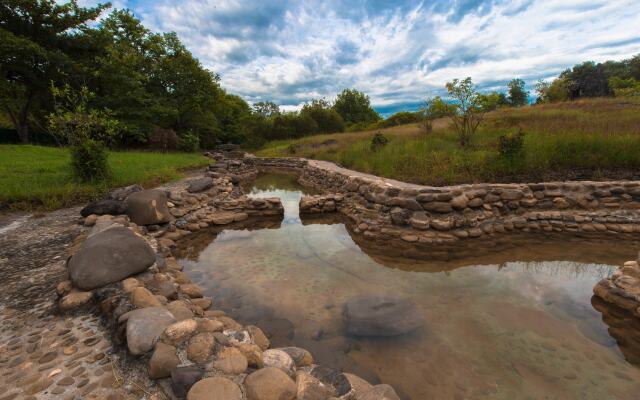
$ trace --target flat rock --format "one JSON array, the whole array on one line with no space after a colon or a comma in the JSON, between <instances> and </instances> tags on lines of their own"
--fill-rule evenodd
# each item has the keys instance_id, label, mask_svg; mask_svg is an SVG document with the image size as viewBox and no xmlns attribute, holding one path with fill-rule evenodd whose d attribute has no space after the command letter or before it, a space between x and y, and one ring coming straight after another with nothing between
<instances>
[{"instance_id":1,"label":"flat rock","mask_svg":"<svg viewBox=\"0 0 640 400\"><path fill-rule=\"evenodd\" d=\"M214 182L211 177L204 177L192 180L191 180L187 189L188 192L193 193L201 192L210 188L213 187Z\"/></svg>"},{"instance_id":2,"label":"flat rock","mask_svg":"<svg viewBox=\"0 0 640 400\"><path fill-rule=\"evenodd\" d=\"M143 187L137 184L133 184L128 186L114 189L110 191L108 195L109 199L114 200L124 201L127 197L133 193L142 191Z\"/></svg>"},{"instance_id":3,"label":"flat rock","mask_svg":"<svg viewBox=\"0 0 640 400\"><path fill-rule=\"evenodd\" d=\"M173 370L177 368L180 363L180 361L176 353L176 348L161 342L157 342L153 353L149 361L149 377L153 379L165 378L170 376Z\"/></svg>"},{"instance_id":4,"label":"flat rock","mask_svg":"<svg viewBox=\"0 0 640 400\"><path fill-rule=\"evenodd\" d=\"M70 277L75 287L85 290L89 290L122 280L130 276L144 271L155 262L155 254L152 248L141 238L125 227L113 227L91 236L84 241L79 249L70 259L68 264Z\"/></svg>"},{"instance_id":5,"label":"flat rock","mask_svg":"<svg viewBox=\"0 0 640 400\"><path fill-rule=\"evenodd\" d=\"M191 387L204 376L205 370L195 366L188 366L186 367L180 367L171 372L171 387L175 395L179 398L185 398Z\"/></svg>"},{"instance_id":6,"label":"flat rock","mask_svg":"<svg viewBox=\"0 0 640 400\"><path fill-rule=\"evenodd\" d=\"M250 374L244 381L248 400L293 400L297 393L297 388L295 382L284 372L278 368L266 367Z\"/></svg>"},{"instance_id":7,"label":"flat rock","mask_svg":"<svg viewBox=\"0 0 640 400\"><path fill-rule=\"evenodd\" d=\"M361 336L395 336L411 332L419 328L423 325L423 318L419 313L414 303L407 299L397 297L378 295L371 295L367 296L359 296L351 299L345 304L343 315L347 328L349 334Z\"/></svg>"},{"instance_id":8,"label":"flat rock","mask_svg":"<svg viewBox=\"0 0 640 400\"><path fill-rule=\"evenodd\" d=\"M220 377L215 377L211 378L207 378L199 381L192 386L187 395L187 400L242 400L242 393L238 385L232 381L228 379Z\"/></svg>"},{"instance_id":9,"label":"flat rock","mask_svg":"<svg viewBox=\"0 0 640 400\"><path fill-rule=\"evenodd\" d=\"M127 345L131 354L136 355L140 355L152 350L158 339L168 326L176 322L175 318L168 310L158 307L146 307L148 308L137 309L130 312L127 321L126 329Z\"/></svg>"},{"instance_id":10,"label":"flat rock","mask_svg":"<svg viewBox=\"0 0 640 400\"><path fill-rule=\"evenodd\" d=\"M87 217L92 214L99 215L119 215L126 214L127 210L125 203L123 201L113 200L101 200L103 201L94 202L90 203L81 210L80 213L82 217Z\"/></svg>"},{"instance_id":11,"label":"flat rock","mask_svg":"<svg viewBox=\"0 0 640 400\"><path fill-rule=\"evenodd\" d=\"M162 191L158 190L145 190L130 194L127 198L125 202L127 209L127 214L133 222L139 225L150 225L166 223L172 220L172 216L169 211L166 194Z\"/></svg>"}]
</instances>

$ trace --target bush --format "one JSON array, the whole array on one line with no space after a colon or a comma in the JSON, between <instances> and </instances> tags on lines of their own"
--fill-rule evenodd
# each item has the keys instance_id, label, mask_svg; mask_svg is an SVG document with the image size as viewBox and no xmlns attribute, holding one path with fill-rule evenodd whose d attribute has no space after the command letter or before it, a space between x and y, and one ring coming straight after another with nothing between
<instances>
[{"instance_id":1,"label":"bush","mask_svg":"<svg viewBox=\"0 0 640 400\"><path fill-rule=\"evenodd\" d=\"M150 135L148 140L150 148L164 152L171 150L175 150L177 146L178 142L178 138L176 134L172 129L156 128Z\"/></svg>"},{"instance_id":2,"label":"bush","mask_svg":"<svg viewBox=\"0 0 640 400\"><path fill-rule=\"evenodd\" d=\"M378 132L372 137L370 147L373 152L376 152L383 148L383 147L387 145L388 141L388 140L382 133Z\"/></svg>"},{"instance_id":3,"label":"bush","mask_svg":"<svg viewBox=\"0 0 640 400\"><path fill-rule=\"evenodd\" d=\"M499 136L498 141L498 145L499 153L501 157L512 161L523 153L524 145L524 133L520 128L517 133L512 135L503 135Z\"/></svg>"},{"instance_id":4,"label":"bush","mask_svg":"<svg viewBox=\"0 0 640 400\"><path fill-rule=\"evenodd\" d=\"M179 138L178 145L178 150L185 152L195 152L199 150L200 141L199 137L195 134L190 132Z\"/></svg>"},{"instance_id":5,"label":"bush","mask_svg":"<svg viewBox=\"0 0 640 400\"><path fill-rule=\"evenodd\" d=\"M109 177L110 172L107 160L108 154L106 147L102 143L92 140L88 140L84 142L71 147L71 165L73 173L81 182L95 182L104 180Z\"/></svg>"}]
</instances>

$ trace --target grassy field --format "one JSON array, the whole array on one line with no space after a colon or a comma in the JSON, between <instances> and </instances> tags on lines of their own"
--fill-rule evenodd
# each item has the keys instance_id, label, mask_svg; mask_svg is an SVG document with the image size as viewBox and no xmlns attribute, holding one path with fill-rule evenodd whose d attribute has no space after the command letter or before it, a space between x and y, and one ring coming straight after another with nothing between
<instances>
[{"instance_id":1,"label":"grassy field","mask_svg":"<svg viewBox=\"0 0 640 400\"><path fill-rule=\"evenodd\" d=\"M67 149L27 145L0 145L0 209L53 209L99 198L111 188L137 183L146 187L182 177L180 170L206 165L209 160L198 154L138 152L111 152L109 158L113 178L99 185L82 184L75 182L71 174L69 163L70 158Z\"/></svg>"},{"instance_id":2,"label":"grassy field","mask_svg":"<svg viewBox=\"0 0 640 400\"><path fill-rule=\"evenodd\" d=\"M631 178L640 176L640 99L592 99L579 101L501 110L488 115L468 148L461 149L450 123L445 120L437 121L433 134L425 135L418 124L401 126L380 130L390 142L378 152L371 151L370 141L375 131L313 136L293 141L278 141L269 143L257 153L262 156L298 156L333 161L350 168L391 178L418 183L437 185L476 182L504 182L583 179ZM498 150L498 136L516 133L520 128L525 134L523 151L512 159L502 157Z\"/></svg>"}]
</instances>

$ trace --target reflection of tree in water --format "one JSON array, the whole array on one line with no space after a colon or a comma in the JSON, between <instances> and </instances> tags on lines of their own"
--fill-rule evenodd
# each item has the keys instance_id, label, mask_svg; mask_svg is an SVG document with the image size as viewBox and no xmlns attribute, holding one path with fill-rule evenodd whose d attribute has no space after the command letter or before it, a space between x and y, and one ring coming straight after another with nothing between
<instances>
[{"instance_id":1,"label":"reflection of tree in water","mask_svg":"<svg viewBox=\"0 0 640 400\"><path fill-rule=\"evenodd\" d=\"M621 352L626 360L630 363L636 365L640 365L640 319L628 311L606 302L594 295L591 300L592 305L596 310L602 314L602 320L608 327L608 332L616 341Z\"/></svg>"},{"instance_id":2,"label":"reflection of tree in water","mask_svg":"<svg viewBox=\"0 0 640 400\"><path fill-rule=\"evenodd\" d=\"M279 173L262 173L257 176L255 180L248 182L243 188L248 195L255 194L264 194L268 195L268 192L273 192L277 191L290 192L293 194L314 194L318 191L304 187L297 182L299 175L295 173L277 172Z\"/></svg>"}]
</instances>

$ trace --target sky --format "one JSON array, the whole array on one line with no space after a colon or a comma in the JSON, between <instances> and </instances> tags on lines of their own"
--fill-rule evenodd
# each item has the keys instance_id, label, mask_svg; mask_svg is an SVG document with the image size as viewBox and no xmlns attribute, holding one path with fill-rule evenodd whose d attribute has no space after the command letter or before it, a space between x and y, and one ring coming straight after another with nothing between
<instances>
[{"instance_id":1,"label":"sky","mask_svg":"<svg viewBox=\"0 0 640 400\"><path fill-rule=\"evenodd\" d=\"M640 53L640 0L490 0L372 1L240 0L114 0L113 7L130 9L151 30L165 32L174 31L205 67L220 74L224 88L250 102L273 101L286 110L294 110L313 98L333 99L343 88L355 88L368 94L374 107L385 116L395 111L416 109L425 97L444 94L444 83L455 78L471 77L481 90L505 90L507 82L514 78L524 79L529 89L540 79L550 80L565 69L583 61L621 60ZM82 0L81 5L94 5L100 1Z\"/></svg>"}]
</instances>

